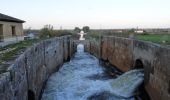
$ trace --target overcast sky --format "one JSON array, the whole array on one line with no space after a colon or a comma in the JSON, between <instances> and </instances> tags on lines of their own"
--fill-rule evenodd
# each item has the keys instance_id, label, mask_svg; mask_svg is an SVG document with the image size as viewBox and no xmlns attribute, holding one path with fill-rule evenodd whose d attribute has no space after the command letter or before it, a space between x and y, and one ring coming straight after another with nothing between
<instances>
[{"instance_id":1,"label":"overcast sky","mask_svg":"<svg viewBox=\"0 0 170 100\"><path fill-rule=\"evenodd\" d=\"M81 27L86 25L91 27L92 28L103 28L101 29L108 28L134 28L138 26L140 28L169 28L170 26L170 0L1 0L0 5L0 13L6 14L26 21L26 23L24 23L24 28L33 27L31 28L37 29L41 28L46 24L51 24L55 27L53 28L59 29L61 25L63 29L70 29L75 27L76 26Z\"/></svg>"}]
</instances>

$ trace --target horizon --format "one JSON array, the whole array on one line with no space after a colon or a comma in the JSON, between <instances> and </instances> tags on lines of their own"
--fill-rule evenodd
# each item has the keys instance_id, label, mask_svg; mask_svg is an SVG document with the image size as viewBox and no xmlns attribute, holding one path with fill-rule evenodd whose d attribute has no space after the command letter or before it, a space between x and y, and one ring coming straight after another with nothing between
<instances>
[{"instance_id":1,"label":"horizon","mask_svg":"<svg viewBox=\"0 0 170 100\"><path fill-rule=\"evenodd\" d=\"M73 28L78 27L82 28L84 26L88 26L92 29L129 29L138 27L139 29L158 28L170 28L170 5L169 7L170 1L168 0L134 0L130 0L126 1L122 0L116 1L118 0L92 0L94 1L88 0L85 1L81 0L69 0L71 1L65 0L60 1L56 0L37 0L35 1L31 0L27 1L19 0L12 1L4 0L6 1L1 1L0 8L0 13L1 13L20 19L27 21L23 24L24 28L25 29L29 29L27 28L31 27L31 29L39 29L43 28L44 25L49 24L53 25L55 30L56 29L60 29L62 26L62 29L75 29Z\"/></svg>"}]
</instances>

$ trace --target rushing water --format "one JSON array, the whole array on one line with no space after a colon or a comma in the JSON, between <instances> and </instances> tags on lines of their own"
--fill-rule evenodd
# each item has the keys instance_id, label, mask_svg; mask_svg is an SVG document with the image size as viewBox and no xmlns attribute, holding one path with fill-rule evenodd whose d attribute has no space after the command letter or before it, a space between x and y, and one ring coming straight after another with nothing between
<instances>
[{"instance_id":1,"label":"rushing water","mask_svg":"<svg viewBox=\"0 0 170 100\"><path fill-rule=\"evenodd\" d=\"M83 32L85 31L82 31L78 34L80 35L79 40L85 40L84 35L87 34Z\"/></svg>"},{"instance_id":2,"label":"rushing water","mask_svg":"<svg viewBox=\"0 0 170 100\"><path fill-rule=\"evenodd\" d=\"M142 70L133 70L126 73L122 75L115 79L107 78L104 74L104 67L102 67L99 63L98 59L93 56L89 54L84 52L84 48L83 45L78 45L77 52L73 58L68 62L63 65L58 72L54 73L48 80L43 94L42 96L42 100L134 100L134 92L138 86L142 83L143 79L143 74Z\"/></svg>"}]
</instances>

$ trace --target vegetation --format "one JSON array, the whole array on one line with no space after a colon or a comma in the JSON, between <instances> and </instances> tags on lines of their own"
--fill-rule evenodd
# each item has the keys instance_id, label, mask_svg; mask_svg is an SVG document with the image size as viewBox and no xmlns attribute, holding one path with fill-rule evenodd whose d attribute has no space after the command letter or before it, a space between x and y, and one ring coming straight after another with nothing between
<instances>
[{"instance_id":1,"label":"vegetation","mask_svg":"<svg viewBox=\"0 0 170 100\"><path fill-rule=\"evenodd\" d=\"M100 36L113 36L124 37L128 37L129 35L129 33L123 33L113 32L110 30L90 30L90 32L88 32L85 36L86 39L88 39L92 40L90 39L94 40L98 40Z\"/></svg>"},{"instance_id":2,"label":"vegetation","mask_svg":"<svg viewBox=\"0 0 170 100\"><path fill-rule=\"evenodd\" d=\"M95 31L91 31L84 36L86 38L84 39L91 40L98 40L100 35L99 32Z\"/></svg>"},{"instance_id":3,"label":"vegetation","mask_svg":"<svg viewBox=\"0 0 170 100\"><path fill-rule=\"evenodd\" d=\"M51 25L45 25L44 28L43 27L40 31L39 37L41 38L45 38L52 37L54 35L53 26Z\"/></svg>"},{"instance_id":4,"label":"vegetation","mask_svg":"<svg viewBox=\"0 0 170 100\"><path fill-rule=\"evenodd\" d=\"M26 47L30 46L34 43L36 43L41 40L33 39L35 40L29 40L21 41L17 43L8 45L4 47L0 48L0 63L1 65L3 61L4 62L14 59L12 58L16 58L14 57L20 52L24 50L25 50Z\"/></svg>"},{"instance_id":5,"label":"vegetation","mask_svg":"<svg viewBox=\"0 0 170 100\"><path fill-rule=\"evenodd\" d=\"M40 39L27 40L23 41L13 44L8 45L2 48L0 48L0 65L5 64L6 61L14 60L16 57L16 55L21 54L26 48L27 47L32 45L32 44L37 42L43 39L54 37L57 37L67 35L71 35L73 39L78 39L79 37L79 35L75 33L79 33L81 30L79 27L75 27L75 29L73 30L54 30L52 25L46 25L40 30L35 30L40 33L39 34ZM129 30L122 33L118 32L115 32L111 30L89 30L91 29L87 26L84 26L82 30L87 33L85 36L86 39L93 40L99 40L100 36L112 36L125 37L129 37L129 34L134 33L134 29ZM150 41L155 43L166 44L170 45L170 34L152 34L145 32L142 34L136 34L135 37L137 39L146 41ZM2 68L3 67L0 67L0 71ZM30 31L30 28L29 30L26 31Z\"/></svg>"},{"instance_id":6,"label":"vegetation","mask_svg":"<svg viewBox=\"0 0 170 100\"><path fill-rule=\"evenodd\" d=\"M39 31L40 33L39 35L40 39L33 39L21 41L17 43L11 44L4 47L1 47L0 50L0 64L1 64L7 61L14 59L16 55L20 53L21 52L26 49L26 47L30 46L34 43L37 43L39 41L47 38L56 37L67 35L71 35L74 39L78 39L79 37L79 35L74 33L74 31L60 30L54 30L52 25L45 25L44 28L43 28Z\"/></svg>"},{"instance_id":7,"label":"vegetation","mask_svg":"<svg viewBox=\"0 0 170 100\"><path fill-rule=\"evenodd\" d=\"M81 31L82 30L78 27L75 27L74 32L76 33L80 33Z\"/></svg>"},{"instance_id":8,"label":"vegetation","mask_svg":"<svg viewBox=\"0 0 170 100\"><path fill-rule=\"evenodd\" d=\"M0 74L4 72L8 68L10 64L9 61L11 61L15 59L17 58L15 57L19 57L17 56L24 52L27 47L30 46L35 43L39 42L41 40L34 39L32 40L27 40L21 41L17 43L11 44L4 47L1 47L0 50Z\"/></svg>"},{"instance_id":9,"label":"vegetation","mask_svg":"<svg viewBox=\"0 0 170 100\"><path fill-rule=\"evenodd\" d=\"M8 62L12 61L18 57L18 55L19 55L24 52L27 47L30 46L35 43L40 42L38 41L53 37L57 37L67 35L71 35L73 39L78 39L79 37L79 35L77 34L75 34L75 32L71 30L54 30L52 25L46 25L40 30L31 30L30 28L24 31L27 34L31 32L37 31L35 32L38 33L39 33L39 39L32 39L21 41L17 43L11 44L4 47L1 47L0 50L0 73L3 73L8 67L10 63Z\"/></svg>"},{"instance_id":10,"label":"vegetation","mask_svg":"<svg viewBox=\"0 0 170 100\"><path fill-rule=\"evenodd\" d=\"M135 33L135 29L133 28L129 30L126 32L130 34L132 33Z\"/></svg>"},{"instance_id":11,"label":"vegetation","mask_svg":"<svg viewBox=\"0 0 170 100\"><path fill-rule=\"evenodd\" d=\"M134 33L135 35L136 40L137 39L145 41L150 41L155 43L162 44L170 45L170 34L166 34L160 33L162 34L156 34L144 32L145 33L139 34L135 34L134 31L132 28L131 30L130 30L126 32L126 31L122 33L115 32L106 30L92 30L84 36L86 37L84 38L91 40L98 40L101 34L101 36L112 36L125 37L129 37L129 36L133 31L133 35Z\"/></svg>"},{"instance_id":12,"label":"vegetation","mask_svg":"<svg viewBox=\"0 0 170 100\"><path fill-rule=\"evenodd\" d=\"M54 30L52 25L45 25L44 28L43 27L40 31L39 37L42 39L44 39L54 37L58 37L66 35L71 35L73 39L78 39L79 35L78 37L78 34L74 33L76 32L65 30Z\"/></svg>"},{"instance_id":13,"label":"vegetation","mask_svg":"<svg viewBox=\"0 0 170 100\"><path fill-rule=\"evenodd\" d=\"M140 35L136 35L136 37L137 39L146 41L150 41L155 43L166 44L170 45L170 34L138 34Z\"/></svg>"},{"instance_id":14,"label":"vegetation","mask_svg":"<svg viewBox=\"0 0 170 100\"><path fill-rule=\"evenodd\" d=\"M89 26L85 26L81 29L86 33L88 33L90 31L90 27Z\"/></svg>"}]
</instances>

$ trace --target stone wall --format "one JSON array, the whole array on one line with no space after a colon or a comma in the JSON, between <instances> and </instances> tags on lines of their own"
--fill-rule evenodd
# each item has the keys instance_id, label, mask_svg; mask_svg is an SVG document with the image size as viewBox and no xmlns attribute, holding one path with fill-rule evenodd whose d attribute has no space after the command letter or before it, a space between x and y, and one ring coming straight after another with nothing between
<instances>
[{"instance_id":1,"label":"stone wall","mask_svg":"<svg viewBox=\"0 0 170 100\"><path fill-rule=\"evenodd\" d=\"M149 94L152 99L153 100L169 100L170 98L170 48L155 44L147 42L145 42L134 40L133 55L134 60L139 59L143 62L145 75L145 80L144 78L145 84L146 90L147 90Z\"/></svg>"},{"instance_id":2,"label":"stone wall","mask_svg":"<svg viewBox=\"0 0 170 100\"><path fill-rule=\"evenodd\" d=\"M101 42L101 46L100 44L95 42L96 41L90 41L90 53L93 54L101 59L105 61L107 61L118 68L124 72L128 71L138 66L135 66L138 60L141 62L144 68L144 75L145 73L144 80L144 84L146 89L152 100L169 100L170 98L170 48L149 42L147 42L126 38L103 36Z\"/></svg>"},{"instance_id":3,"label":"stone wall","mask_svg":"<svg viewBox=\"0 0 170 100\"><path fill-rule=\"evenodd\" d=\"M125 38L124 39L120 38L106 37L104 37L101 43L101 47L102 49L101 54L103 58L104 56L104 60L108 60L112 65L120 67L118 68L125 72L126 71L130 70L131 65L132 67L132 61L133 63L132 58L132 41Z\"/></svg>"},{"instance_id":4,"label":"stone wall","mask_svg":"<svg viewBox=\"0 0 170 100\"><path fill-rule=\"evenodd\" d=\"M27 100L28 97L31 100L32 100L33 97L35 100L37 100L40 98L43 87L46 81L50 75L54 72L59 69L60 65L65 61L69 59L70 55L72 55L70 48L70 38L69 36L65 36L63 37L46 40L34 45L25 51L20 57L16 59L15 63L10 66L6 72L0 75L0 94L1 100Z\"/></svg>"},{"instance_id":5,"label":"stone wall","mask_svg":"<svg viewBox=\"0 0 170 100\"><path fill-rule=\"evenodd\" d=\"M99 44L101 43L93 41L92 41L91 40L89 45L90 47L90 53L95 56L99 58L100 54L100 45ZM85 47L85 49L86 49L86 48Z\"/></svg>"}]
</instances>

